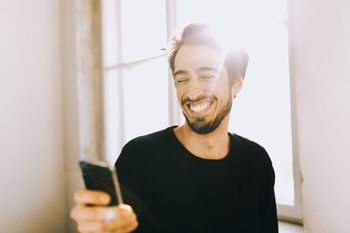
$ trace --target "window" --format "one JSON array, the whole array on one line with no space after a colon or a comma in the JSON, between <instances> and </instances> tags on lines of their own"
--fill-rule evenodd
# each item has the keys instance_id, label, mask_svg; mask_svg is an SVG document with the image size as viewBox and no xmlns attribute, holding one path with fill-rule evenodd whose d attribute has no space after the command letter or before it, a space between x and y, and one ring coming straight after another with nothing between
<instances>
[{"instance_id":1,"label":"window","mask_svg":"<svg viewBox=\"0 0 350 233\"><path fill-rule=\"evenodd\" d=\"M301 219L298 183L293 172L297 164L293 162L292 143L292 127L290 89L287 19L287 11L286 0L279 1L239 0L229 1L159 0L147 1L125 0L103 0L103 33L106 124L107 158L113 162L125 143L134 137L152 132L184 121L178 106L166 58L161 49L167 47L167 40L176 27L181 27L193 22L203 22L213 25L220 34L224 35L228 43L239 44L247 49L250 59L243 89L233 104L229 130L257 142L265 147L273 162L276 174L276 183L275 188L279 215L294 219Z\"/></svg>"},{"instance_id":2,"label":"window","mask_svg":"<svg viewBox=\"0 0 350 233\"><path fill-rule=\"evenodd\" d=\"M167 127L169 123L168 88L168 74L166 57L163 50L167 45L165 2L161 0L151 1L119 0L121 1L105 0L102 5L103 17L102 29L103 33L103 51L105 98L106 144L106 156L109 161L114 161L125 143L133 138ZM153 9L147 12L143 9Z\"/></svg>"}]
</instances>

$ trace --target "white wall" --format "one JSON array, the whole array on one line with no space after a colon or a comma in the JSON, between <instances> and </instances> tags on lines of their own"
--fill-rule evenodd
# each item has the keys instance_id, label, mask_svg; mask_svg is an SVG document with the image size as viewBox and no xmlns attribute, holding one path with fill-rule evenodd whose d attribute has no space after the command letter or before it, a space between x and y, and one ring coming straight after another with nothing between
<instances>
[{"instance_id":1,"label":"white wall","mask_svg":"<svg viewBox=\"0 0 350 233\"><path fill-rule=\"evenodd\" d=\"M292 36L292 42L294 49L296 105L298 150L301 168L304 180L302 187L303 210L305 229L306 233L350 233L350 149L349 145L350 139L350 16L350 0L298 0L290 1L292 7L291 16L293 29Z\"/></svg>"},{"instance_id":2,"label":"white wall","mask_svg":"<svg viewBox=\"0 0 350 233\"><path fill-rule=\"evenodd\" d=\"M13 0L9 1L1 1L0 14L0 99L0 160L0 233L60 233L65 232L66 226L65 210L66 200L63 139L61 59L60 48L60 1L34 0Z\"/></svg>"}]
</instances>

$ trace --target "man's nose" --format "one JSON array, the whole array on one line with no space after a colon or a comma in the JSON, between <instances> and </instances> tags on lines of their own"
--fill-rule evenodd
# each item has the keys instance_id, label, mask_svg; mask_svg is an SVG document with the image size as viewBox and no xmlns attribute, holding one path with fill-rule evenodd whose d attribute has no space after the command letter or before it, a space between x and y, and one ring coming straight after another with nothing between
<instances>
[{"instance_id":1,"label":"man's nose","mask_svg":"<svg viewBox=\"0 0 350 233\"><path fill-rule=\"evenodd\" d=\"M205 93L205 91L202 85L201 84L198 79L192 79L189 84L187 92L188 98L191 100L196 100L197 98Z\"/></svg>"}]
</instances>

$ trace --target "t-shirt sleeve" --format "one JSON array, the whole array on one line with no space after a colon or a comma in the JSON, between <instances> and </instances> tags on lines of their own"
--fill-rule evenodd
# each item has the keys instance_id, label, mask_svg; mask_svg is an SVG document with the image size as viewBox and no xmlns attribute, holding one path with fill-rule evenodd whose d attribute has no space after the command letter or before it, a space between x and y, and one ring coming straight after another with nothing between
<instances>
[{"instance_id":1,"label":"t-shirt sleeve","mask_svg":"<svg viewBox=\"0 0 350 233\"><path fill-rule=\"evenodd\" d=\"M133 209L137 216L139 226L135 232L139 233L144 232L158 232L157 226L148 206L145 204L145 200L148 194L147 179L146 169L147 165L146 161L147 157L147 152L149 149L145 148L144 143L139 143L132 141L125 145L115 165L116 167L117 173L121 188L124 203L130 205Z\"/></svg>"},{"instance_id":2,"label":"t-shirt sleeve","mask_svg":"<svg viewBox=\"0 0 350 233\"><path fill-rule=\"evenodd\" d=\"M127 143L122 150L115 165L120 183L125 187L131 191L136 193L139 195L143 195L142 190L144 190L145 180L144 173L143 160L142 156L145 154L140 153L139 149L137 144L133 145L132 143Z\"/></svg>"},{"instance_id":3,"label":"t-shirt sleeve","mask_svg":"<svg viewBox=\"0 0 350 233\"><path fill-rule=\"evenodd\" d=\"M275 175L273 167L270 159L266 153L267 164L266 167L264 178L264 183L265 191L263 195L262 221L262 233L278 233L278 221L277 216L276 205L274 189L275 179Z\"/></svg>"}]
</instances>

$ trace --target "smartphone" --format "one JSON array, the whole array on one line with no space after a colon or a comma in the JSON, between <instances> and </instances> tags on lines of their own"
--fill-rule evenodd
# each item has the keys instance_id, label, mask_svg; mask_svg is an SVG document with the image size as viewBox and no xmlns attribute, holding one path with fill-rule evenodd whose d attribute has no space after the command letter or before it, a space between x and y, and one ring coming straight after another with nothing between
<instances>
[{"instance_id":1,"label":"smartphone","mask_svg":"<svg viewBox=\"0 0 350 233\"><path fill-rule=\"evenodd\" d=\"M109 206L115 206L123 203L123 201L121 193L118 179L115 167L109 167L108 163L103 161L91 160L80 160L79 164L81 169L86 189L91 190L96 190L105 192L109 194L111 198L111 202L110 202Z\"/></svg>"}]
</instances>

